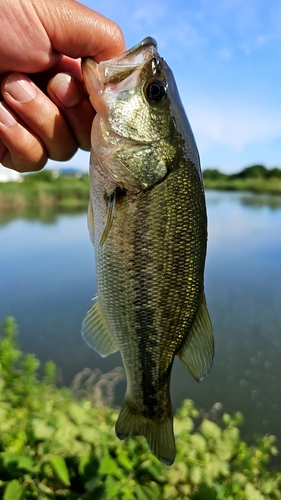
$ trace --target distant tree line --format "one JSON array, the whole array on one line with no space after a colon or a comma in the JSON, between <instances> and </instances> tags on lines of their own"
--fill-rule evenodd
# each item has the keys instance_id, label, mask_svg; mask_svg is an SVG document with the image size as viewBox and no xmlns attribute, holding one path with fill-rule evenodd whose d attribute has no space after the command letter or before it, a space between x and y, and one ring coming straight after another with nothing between
<instances>
[{"instance_id":1,"label":"distant tree line","mask_svg":"<svg viewBox=\"0 0 281 500\"><path fill-rule=\"evenodd\" d=\"M229 179L227 180L252 179L256 178L267 179L277 178L281 179L281 169L277 168L268 169L263 165L257 164L245 168L238 173L230 174L223 173L216 169L211 169L209 168L204 170L203 173L204 180L216 181Z\"/></svg>"}]
</instances>

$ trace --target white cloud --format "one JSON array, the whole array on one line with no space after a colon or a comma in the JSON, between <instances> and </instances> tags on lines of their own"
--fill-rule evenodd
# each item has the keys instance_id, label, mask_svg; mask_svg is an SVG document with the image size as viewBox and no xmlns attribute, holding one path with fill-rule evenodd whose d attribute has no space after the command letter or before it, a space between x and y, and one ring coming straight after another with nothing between
<instances>
[{"instance_id":1,"label":"white cloud","mask_svg":"<svg viewBox=\"0 0 281 500\"><path fill-rule=\"evenodd\" d=\"M276 110L268 108L265 109L259 106L253 107L248 106L243 103L238 103L228 102L226 106L219 102L214 102L210 103L205 100L195 101L193 100L192 104L188 104L186 108L192 127L196 136L200 141L201 149L206 150L214 146L226 147L235 152L239 152L250 145L261 142L268 142L281 136L281 120L280 113Z\"/></svg>"},{"instance_id":2,"label":"white cloud","mask_svg":"<svg viewBox=\"0 0 281 500\"><path fill-rule=\"evenodd\" d=\"M137 4L135 11L132 12L132 17L136 22L146 23L147 26L151 26L155 24L155 19L158 19L158 22L160 22L161 18L167 16L167 10L168 9L164 8L164 3L160 3L155 1L147 2L142 1L141 4Z\"/></svg>"},{"instance_id":3,"label":"white cloud","mask_svg":"<svg viewBox=\"0 0 281 500\"><path fill-rule=\"evenodd\" d=\"M232 51L229 49L225 47L223 47L217 51L217 56L221 59L226 60L230 60L232 57Z\"/></svg>"}]
</instances>

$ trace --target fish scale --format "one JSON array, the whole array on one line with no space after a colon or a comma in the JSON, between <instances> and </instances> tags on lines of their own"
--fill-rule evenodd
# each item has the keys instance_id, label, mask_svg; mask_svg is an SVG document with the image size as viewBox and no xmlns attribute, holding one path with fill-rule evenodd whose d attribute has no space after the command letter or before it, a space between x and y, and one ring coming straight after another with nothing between
<instances>
[{"instance_id":1,"label":"fish scale","mask_svg":"<svg viewBox=\"0 0 281 500\"><path fill-rule=\"evenodd\" d=\"M123 440L129 435L145 435L152 451L160 460L168 464L173 462L175 454L170 386L171 371L175 354L179 357L198 381L209 371L213 356L213 336L205 299L203 282L207 235L206 207L198 154L193 136L179 99L173 77L167 65L157 53L155 41L148 38L123 55L100 66L87 58L82 65L86 85L97 114L93 124L90 176L90 192L89 229L95 246L98 298L83 322L83 334L87 342L104 356L120 349L127 377L127 388L124 402L116 426L116 433ZM155 82L156 90L164 97L162 102L149 102L146 89L150 81ZM109 68L127 67L128 81L125 69L119 72L114 83L113 70L108 85L103 72L107 64ZM136 128L136 111L139 107L140 117ZM132 67L135 52L138 64ZM99 87L99 96L94 94Z\"/></svg>"}]
</instances>

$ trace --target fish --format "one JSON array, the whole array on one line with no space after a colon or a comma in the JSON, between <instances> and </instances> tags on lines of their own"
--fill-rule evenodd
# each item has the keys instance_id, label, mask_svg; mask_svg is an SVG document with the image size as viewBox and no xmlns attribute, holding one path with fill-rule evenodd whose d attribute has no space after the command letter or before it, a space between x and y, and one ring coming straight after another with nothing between
<instances>
[{"instance_id":1,"label":"fish","mask_svg":"<svg viewBox=\"0 0 281 500\"><path fill-rule=\"evenodd\" d=\"M171 372L175 356L179 357L198 382L207 374L212 364L214 352L214 342L210 317L207 308L204 290L204 273L207 239L207 220L204 190L199 155L193 134L180 99L173 73L164 59L159 55L156 41L152 37L148 37L116 58L96 64L89 56L82 60L83 79L91 102L96 112L91 133L90 178L90 199L88 215L88 227L95 250L97 281L97 295L82 324L82 334L87 343L103 356L120 350L126 374L127 386L123 404L115 428L117 436L122 440L130 436L144 435L153 454L163 463L170 465L175 461L175 442L170 387Z\"/></svg>"}]
</instances>

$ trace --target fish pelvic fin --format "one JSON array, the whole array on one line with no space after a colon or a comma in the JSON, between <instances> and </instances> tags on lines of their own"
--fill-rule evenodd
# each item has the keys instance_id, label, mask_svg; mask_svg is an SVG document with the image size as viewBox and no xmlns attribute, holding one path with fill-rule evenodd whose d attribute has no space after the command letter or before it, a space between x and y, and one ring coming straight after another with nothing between
<instances>
[{"instance_id":1,"label":"fish pelvic fin","mask_svg":"<svg viewBox=\"0 0 281 500\"><path fill-rule=\"evenodd\" d=\"M104 317L100 304L97 298L94 298L95 302L88 312L82 324L82 335L85 340L89 346L95 349L100 355L105 357L110 354L119 350L119 349L114 339L109 330Z\"/></svg>"},{"instance_id":2,"label":"fish pelvic fin","mask_svg":"<svg viewBox=\"0 0 281 500\"><path fill-rule=\"evenodd\" d=\"M187 367L191 374L197 381L201 381L208 373L212 365L214 353L214 342L211 322L207 308L205 296L203 292L200 298L198 310L190 331L187 336L182 345L177 353L177 355L180 359Z\"/></svg>"},{"instance_id":3,"label":"fish pelvic fin","mask_svg":"<svg viewBox=\"0 0 281 500\"><path fill-rule=\"evenodd\" d=\"M136 436L141 435L146 437L149 446L152 452L159 460L167 465L172 465L175 458L175 440L173 430L173 416L168 416L159 421L153 421L140 413L125 399L117 421L115 426L116 434L122 441L129 436Z\"/></svg>"}]
</instances>

